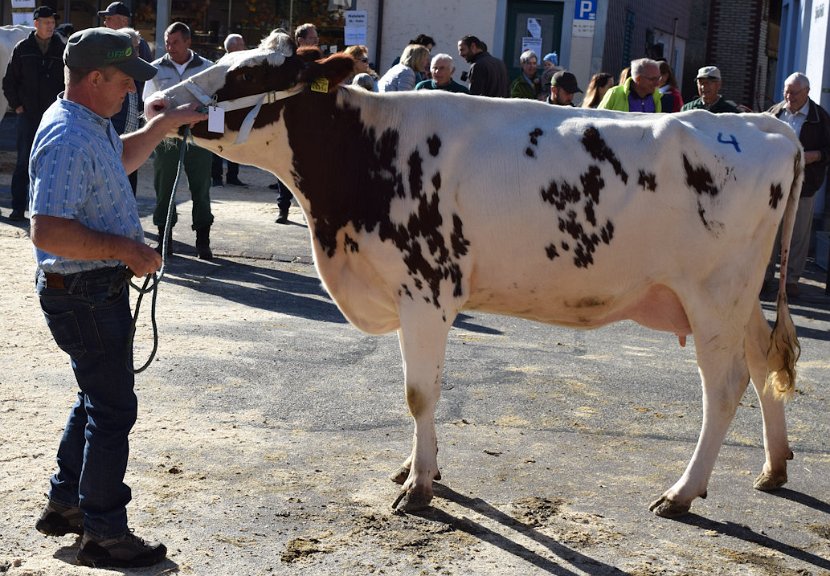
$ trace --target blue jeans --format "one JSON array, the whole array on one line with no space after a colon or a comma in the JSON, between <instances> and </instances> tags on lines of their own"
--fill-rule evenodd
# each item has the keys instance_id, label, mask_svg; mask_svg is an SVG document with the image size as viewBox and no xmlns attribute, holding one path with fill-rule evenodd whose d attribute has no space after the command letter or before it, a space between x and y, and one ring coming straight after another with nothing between
<instances>
[{"instance_id":1,"label":"blue jeans","mask_svg":"<svg viewBox=\"0 0 830 576\"><path fill-rule=\"evenodd\" d=\"M17 115L17 132L16 136L17 156L16 163L11 182L12 210L24 212L28 209L29 197L28 193L29 183L29 160L34 140L40 119L31 119L24 113Z\"/></svg>"},{"instance_id":2,"label":"blue jeans","mask_svg":"<svg viewBox=\"0 0 830 576\"><path fill-rule=\"evenodd\" d=\"M126 505L131 499L131 490L124 482L129 450L128 436L137 416L137 399L134 393L134 376L126 365L131 353L127 348L132 322L127 284L121 269L108 268L56 278L38 270L36 285L41 305L49 328L58 346L69 355L79 390L76 401L71 410L57 453L58 470L51 478L50 500L69 506L79 506L84 513L84 530L93 537L104 538L120 536L127 531Z\"/></svg>"}]
</instances>

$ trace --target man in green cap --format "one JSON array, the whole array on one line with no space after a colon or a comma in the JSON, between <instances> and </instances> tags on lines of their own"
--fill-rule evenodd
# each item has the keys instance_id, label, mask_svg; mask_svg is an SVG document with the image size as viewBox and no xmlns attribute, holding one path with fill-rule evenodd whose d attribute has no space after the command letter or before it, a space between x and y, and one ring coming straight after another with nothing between
<instances>
[{"instance_id":1,"label":"man in green cap","mask_svg":"<svg viewBox=\"0 0 830 576\"><path fill-rule=\"evenodd\" d=\"M132 324L127 283L130 275L145 276L160 268L161 256L145 243L136 203L127 175L146 161L156 144L173 129L207 118L190 106L169 110L157 102L163 113L135 132L119 137L109 118L120 110L127 94L135 91L135 82L152 79L157 70L138 56L128 34L105 28L91 28L72 34L62 55L66 70L66 90L46 111L34 139L30 163L31 197L31 234L37 265L37 293L48 325L58 346L69 354L78 389L57 453L58 470L51 478L49 500L35 527L50 537L73 533L84 535L76 558L83 565L130 567L153 565L167 557L164 544L145 542L128 528L126 507L132 495L124 480L128 456L128 435L137 417L137 406L129 345Z\"/></svg>"}]
</instances>

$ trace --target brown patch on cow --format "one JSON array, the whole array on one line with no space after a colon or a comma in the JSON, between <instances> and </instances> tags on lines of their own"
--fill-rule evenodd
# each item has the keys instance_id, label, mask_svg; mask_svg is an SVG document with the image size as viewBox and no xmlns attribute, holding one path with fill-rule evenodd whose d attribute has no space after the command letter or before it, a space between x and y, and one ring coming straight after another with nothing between
<instances>
[{"instance_id":1,"label":"brown patch on cow","mask_svg":"<svg viewBox=\"0 0 830 576\"><path fill-rule=\"evenodd\" d=\"M454 213L452 217L453 223L453 230L451 236L451 244L453 248L453 255L457 258L467 254L470 243L463 235L463 223L460 217Z\"/></svg>"},{"instance_id":2,"label":"brown patch on cow","mask_svg":"<svg viewBox=\"0 0 830 576\"><path fill-rule=\"evenodd\" d=\"M692 188L700 195L708 195L713 197L717 196L720 192L719 188L714 184L713 177L708 168L704 165L693 166L685 154L683 154L684 170L686 174L686 184Z\"/></svg>"},{"instance_id":3,"label":"brown patch on cow","mask_svg":"<svg viewBox=\"0 0 830 576\"><path fill-rule=\"evenodd\" d=\"M352 238L346 233L344 236L344 249L348 252L356 253L359 252L359 245L357 241Z\"/></svg>"},{"instance_id":4,"label":"brown patch on cow","mask_svg":"<svg viewBox=\"0 0 830 576\"><path fill-rule=\"evenodd\" d=\"M555 245L551 244L549 244L546 248L546 253L548 258L553 261L555 258L559 257L559 254L557 249Z\"/></svg>"},{"instance_id":5,"label":"brown patch on cow","mask_svg":"<svg viewBox=\"0 0 830 576\"><path fill-rule=\"evenodd\" d=\"M445 222L440 209L441 176L437 171L425 182L425 161L419 148L401 151L398 130L391 126L379 132L362 122L359 108L350 104L355 99L347 90L339 95L306 91L286 100L283 116L293 157L292 172L298 187L309 203L315 238L327 256L332 257L337 253L338 231L349 225L359 232L376 233L381 241L391 241L400 252L410 278L408 285L414 299L416 290L424 300L439 308L442 281L451 282L454 296L462 296L462 272L457 259L467 253L469 242L464 236L460 217L453 218L451 226ZM391 203L394 198L404 199L411 212L403 222L392 221L390 215ZM426 146L437 152L440 139L437 133Z\"/></svg>"},{"instance_id":6,"label":"brown patch on cow","mask_svg":"<svg viewBox=\"0 0 830 576\"><path fill-rule=\"evenodd\" d=\"M638 183L643 189L648 190L653 192L656 191L656 176L654 173L646 172L640 169Z\"/></svg>"},{"instance_id":7,"label":"brown patch on cow","mask_svg":"<svg viewBox=\"0 0 830 576\"><path fill-rule=\"evenodd\" d=\"M589 126L583 133L582 144L586 151L596 160L609 162L613 168L624 184L627 184L628 175L623 168L621 162L616 156L614 152L607 144L601 136L599 132L594 126Z\"/></svg>"},{"instance_id":8,"label":"brown patch on cow","mask_svg":"<svg viewBox=\"0 0 830 576\"><path fill-rule=\"evenodd\" d=\"M710 231L713 231L713 224L707 219L706 212L701 199L706 196L716 197L720 192L719 188L714 184L713 177L708 168L704 165L693 166L685 154L683 154L684 170L686 174L686 184L697 192L698 196L697 207L698 205L698 214L705 228Z\"/></svg>"},{"instance_id":9,"label":"brown patch on cow","mask_svg":"<svg viewBox=\"0 0 830 576\"><path fill-rule=\"evenodd\" d=\"M298 76L304 64L296 57L288 57L281 66L275 68L264 62L251 66L239 67L227 73L224 86L218 90L215 96L218 101L234 100L242 97L289 89L296 84ZM285 101L278 101L273 103L263 105L254 123L254 128L258 128L277 122ZM252 106L247 108L225 112L225 125L228 130L238 131ZM194 125L191 129L194 136L209 139L218 139L223 137L221 133L207 132L207 120Z\"/></svg>"},{"instance_id":10,"label":"brown patch on cow","mask_svg":"<svg viewBox=\"0 0 830 576\"><path fill-rule=\"evenodd\" d=\"M783 197L783 193L781 184L772 184L770 187L770 197L769 204L773 209L777 209L779 203Z\"/></svg>"},{"instance_id":11,"label":"brown patch on cow","mask_svg":"<svg viewBox=\"0 0 830 576\"><path fill-rule=\"evenodd\" d=\"M529 133L530 145L525 150L525 154L527 157L534 158L536 157L535 150L532 148L538 146L538 137L544 134L542 129L537 127Z\"/></svg>"},{"instance_id":12,"label":"brown patch on cow","mask_svg":"<svg viewBox=\"0 0 830 576\"><path fill-rule=\"evenodd\" d=\"M437 134L433 134L432 136L427 139L427 143L429 150L430 155L434 157L438 156L442 142L441 141Z\"/></svg>"},{"instance_id":13,"label":"brown patch on cow","mask_svg":"<svg viewBox=\"0 0 830 576\"><path fill-rule=\"evenodd\" d=\"M440 172L436 172L433 176L432 180L433 188L436 192L441 188L441 182L442 184L441 176Z\"/></svg>"},{"instance_id":14,"label":"brown patch on cow","mask_svg":"<svg viewBox=\"0 0 830 576\"><path fill-rule=\"evenodd\" d=\"M569 302L570 301L565 301L565 306L573 308L593 308L605 306L606 302L596 297L584 297L578 300Z\"/></svg>"},{"instance_id":15,"label":"brown patch on cow","mask_svg":"<svg viewBox=\"0 0 830 576\"><path fill-rule=\"evenodd\" d=\"M558 230L574 239L573 260L577 267L586 268L594 263L593 255L599 243L609 244L613 235L613 226L609 220L598 230L597 226L598 222L595 206L600 202L600 193L605 185L599 166L591 165L580 177L581 187L565 182L552 182L540 191L543 200L554 206L559 213L558 220ZM546 248L548 258L552 260L560 255L558 250L552 244ZM586 221L584 225L579 219L577 209L581 202ZM563 240L560 245L564 251L570 251L571 245Z\"/></svg>"},{"instance_id":16,"label":"brown patch on cow","mask_svg":"<svg viewBox=\"0 0 830 576\"><path fill-rule=\"evenodd\" d=\"M354 61L352 57L341 52L338 52L322 60L311 62L307 62L305 69L300 73L298 81L310 84L317 80L323 78L327 80L329 93L335 92L338 88L340 83L353 74L354 65Z\"/></svg>"}]
</instances>

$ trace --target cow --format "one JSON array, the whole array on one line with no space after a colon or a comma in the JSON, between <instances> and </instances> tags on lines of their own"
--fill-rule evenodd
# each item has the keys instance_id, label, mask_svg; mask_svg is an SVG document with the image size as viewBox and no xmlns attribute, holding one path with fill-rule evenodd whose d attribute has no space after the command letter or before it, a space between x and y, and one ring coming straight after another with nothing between
<instances>
[{"instance_id":1,"label":"cow","mask_svg":"<svg viewBox=\"0 0 830 576\"><path fill-rule=\"evenodd\" d=\"M328 293L351 324L372 335L397 331L402 356L406 399L415 427L412 451L392 479L402 485L393 507L406 512L428 507L439 472L434 418L449 329L460 310L479 310L587 330L629 318L646 327L676 334L681 345L693 334L703 393L703 426L686 472L649 507L661 517L686 514L695 498L706 496L710 473L744 390L751 378L762 407L766 459L753 487L772 491L787 482L787 460L792 458L786 431L784 401L794 391L795 365L800 351L781 278L774 329L765 321L758 295L779 224L783 217L782 260L786 260L803 170L802 150L791 128L763 114L715 115L702 111L670 115L628 114L435 92L377 94L338 85L352 71L352 60L337 54L307 65L298 60L291 38L276 30L257 49L225 55L215 66L147 100L146 115L174 106L216 105L223 132L211 132L204 121L191 127L194 142L228 159L269 170L289 186L308 221L316 269Z\"/></svg>"},{"instance_id":2,"label":"cow","mask_svg":"<svg viewBox=\"0 0 830 576\"><path fill-rule=\"evenodd\" d=\"M11 57L13 50L17 43L26 38L35 28L23 25L8 25L6 26L0 26L0 80L5 76ZM0 94L0 120L2 120L8 110L8 102L4 95Z\"/></svg>"}]
</instances>

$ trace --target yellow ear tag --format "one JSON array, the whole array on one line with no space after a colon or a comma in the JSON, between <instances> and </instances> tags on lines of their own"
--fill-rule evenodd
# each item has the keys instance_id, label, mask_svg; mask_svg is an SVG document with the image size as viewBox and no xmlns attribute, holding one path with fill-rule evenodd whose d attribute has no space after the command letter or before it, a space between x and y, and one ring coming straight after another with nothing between
<instances>
[{"instance_id":1,"label":"yellow ear tag","mask_svg":"<svg viewBox=\"0 0 830 576\"><path fill-rule=\"evenodd\" d=\"M311 86L311 90L315 92L328 93L328 89L329 83L326 78L317 78L312 82Z\"/></svg>"}]
</instances>

